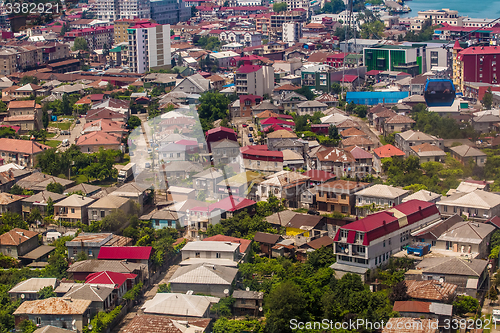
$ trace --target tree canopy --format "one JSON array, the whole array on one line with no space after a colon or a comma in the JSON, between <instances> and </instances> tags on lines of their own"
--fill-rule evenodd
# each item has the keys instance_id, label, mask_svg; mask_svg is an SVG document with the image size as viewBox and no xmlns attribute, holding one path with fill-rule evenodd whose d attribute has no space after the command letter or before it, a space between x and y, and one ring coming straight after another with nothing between
<instances>
[{"instance_id":1,"label":"tree canopy","mask_svg":"<svg viewBox=\"0 0 500 333\"><path fill-rule=\"evenodd\" d=\"M285 2L275 2L273 5L273 11L277 13L279 12L283 12L287 10L287 3Z\"/></svg>"},{"instance_id":2,"label":"tree canopy","mask_svg":"<svg viewBox=\"0 0 500 333\"><path fill-rule=\"evenodd\" d=\"M204 132L211 128L211 124L216 120L220 119L224 119L228 117L228 106L230 103L229 99L224 95L219 92L204 92L199 99L198 112L200 121Z\"/></svg>"},{"instance_id":3,"label":"tree canopy","mask_svg":"<svg viewBox=\"0 0 500 333\"><path fill-rule=\"evenodd\" d=\"M72 50L75 51L79 50L88 51L89 49L87 41L84 38L80 37L76 37L74 41L74 44Z\"/></svg>"}]
</instances>

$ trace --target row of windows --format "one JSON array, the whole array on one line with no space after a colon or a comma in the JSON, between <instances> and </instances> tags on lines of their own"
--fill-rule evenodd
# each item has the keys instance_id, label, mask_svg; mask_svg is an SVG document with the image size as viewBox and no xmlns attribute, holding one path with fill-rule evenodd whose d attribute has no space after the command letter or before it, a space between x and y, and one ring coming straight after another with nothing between
<instances>
[{"instance_id":1,"label":"row of windows","mask_svg":"<svg viewBox=\"0 0 500 333\"><path fill-rule=\"evenodd\" d=\"M375 258L375 265L379 265L388 260L390 256L390 252L387 252Z\"/></svg>"}]
</instances>

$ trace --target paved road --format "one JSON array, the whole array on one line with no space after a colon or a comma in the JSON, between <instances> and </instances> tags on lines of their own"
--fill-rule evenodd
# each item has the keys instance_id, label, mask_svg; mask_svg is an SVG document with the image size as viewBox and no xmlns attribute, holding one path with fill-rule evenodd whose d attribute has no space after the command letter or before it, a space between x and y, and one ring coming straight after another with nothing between
<instances>
[{"instance_id":1,"label":"paved road","mask_svg":"<svg viewBox=\"0 0 500 333\"><path fill-rule=\"evenodd\" d=\"M113 328L112 333L124 332L124 330L131 320L138 314L142 313L141 309L145 302L152 299L156 295L159 284L167 283L168 281L179 267L178 265L172 265L166 272L161 275L163 275L161 279L158 283L156 283L149 287L149 289L144 292L144 296L139 302L139 304L133 307L130 311L123 319L120 324Z\"/></svg>"},{"instance_id":2,"label":"paved road","mask_svg":"<svg viewBox=\"0 0 500 333\"><path fill-rule=\"evenodd\" d=\"M60 140L69 139L69 145L66 147L62 147L60 144L58 147L60 151L63 151L73 144L75 144L76 140L80 135L81 137L81 133L86 122L85 118L77 118L80 119L80 124L76 124L74 121L70 128L70 135L58 135L55 139Z\"/></svg>"}]
</instances>

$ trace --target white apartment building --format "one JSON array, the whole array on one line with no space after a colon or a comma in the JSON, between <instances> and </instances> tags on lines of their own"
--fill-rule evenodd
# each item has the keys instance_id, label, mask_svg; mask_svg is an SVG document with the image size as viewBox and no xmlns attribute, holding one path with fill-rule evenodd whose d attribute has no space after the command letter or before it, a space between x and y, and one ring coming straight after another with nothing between
<instances>
[{"instance_id":1,"label":"white apartment building","mask_svg":"<svg viewBox=\"0 0 500 333\"><path fill-rule=\"evenodd\" d=\"M151 69L169 68L171 64L170 35L170 25L162 25L147 22L149 23L140 23L128 29L129 45L129 65L132 71L138 73L143 73Z\"/></svg>"},{"instance_id":2,"label":"white apartment building","mask_svg":"<svg viewBox=\"0 0 500 333\"><path fill-rule=\"evenodd\" d=\"M283 26L282 37L282 41L286 43L294 43L299 42L299 41L302 36L302 24L298 22L291 22L287 23L284 23Z\"/></svg>"},{"instance_id":3,"label":"white apartment building","mask_svg":"<svg viewBox=\"0 0 500 333\"><path fill-rule=\"evenodd\" d=\"M299 8L306 10L308 13L309 11L310 5L310 1L308 0L278 0L274 3L283 2L287 3L287 10L293 10Z\"/></svg>"},{"instance_id":4,"label":"white apartment building","mask_svg":"<svg viewBox=\"0 0 500 333\"><path fill-rule=\"evenodd\" d=\"M244 64L236 72L235 80L236 92L239 95L254 95L263 96L266 94L271 95L274 88L274 71L272 66L262 66L258 65Z\"/></svg>"},{"instance_id":5,"label":"white apartment building","mask_svg":"<svg viewBox=\"0 0 500 333\"><path fill-rule=\"evenodd\" d=\"M338 230L334 238L334 251L338 261L330 267L335 270L337 279L347 273L353 273L361 275L363 279L367 276L367 271L387 264L391 255L398 252L411 243L411 232L437 221L440 217L438 209L434 203L417 200L411 200L384 211L375 213L364 218L345 225Z\"/></svg>"},{"instance_id":6,"label":"white apartment building","mask_svg":"<svg viewBox=\"0 0 500 333\"><path fill-rule=\"evenodd\" d=\"M119 19L126 18L124 19L145 18L145 19L150 18L150 0L101 0L97 2L97 18L101 20L106 20L112 22Z\"/></svg>"}]
</instances>

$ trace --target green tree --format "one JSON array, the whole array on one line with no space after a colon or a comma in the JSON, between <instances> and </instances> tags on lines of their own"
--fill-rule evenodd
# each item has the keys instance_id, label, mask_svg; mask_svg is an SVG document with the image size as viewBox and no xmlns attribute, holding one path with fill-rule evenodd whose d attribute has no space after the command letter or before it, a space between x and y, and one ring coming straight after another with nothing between
<instances>
[{"instance_id":1,"label":"green tree","mask_svg":"<svg viewBox=\"0 0 500 333\"><path fill-rule=\"evenodd\" d=\"M38 298L39 299L45 299L53 297L57 297L57 295L54 291L53 287L51 286L48 286L44 287L37 292Z\"/></svg>"},{"instance_id":2,"label":"green tree","mask_svg":"<svg viewBox=\"0 0 500 333\"><path fill-rule=\"evenodd\" d=\"M273 11L276 13L287 11L287 3L285 2L275 2L273 5Z\"/></svg>"},{"instance_id":3,"label":"green tree","mask_svg":"<svg viewBox=\"0 0 500 333\"><path fill-rule=\"evenodd\" d=\"M34 209L33 207L27 219L27 222L31 224L44 220L38 208L36 206Z\"/></svg>"},{"instance_id":4,"label":"green tree","mask_svg":"<svg viewBox=\"0 0 500 333\"><path fill-rule=\"evenodd\" d=\"M370 39L379 39L383 37L383 35L385 28L384 24L381 21L377 20L376 21L368 23L363 23L361 26L361 38Z\"/></svg>"},{"instance_id":5,"label":"green tree","mask_svg":"<svg viewBox=\"0 0 500 333\"><path fill-rule=\"evenodd\" d=\"M407 293L407 287L405 281L400 281L391 288L391 292L389 295L389 299L391 302L400 301L405 301L409 299L409 297Z\"/></svg>"},{"instance_id":6,"label":"green tree","mask_svg":"<svg viewBox=\"0 0 500 333\"><path fill-rule=\"evenodd\" d=\"M14 138L16 137L16 133L15 130L10 127L0 127L0 138Z\"/></svg>"},{"instance_id":7,"label":"green tree","mask_svg":"<svg viewBox=\"0 0 500 333\"><path fill-rule=\"evenodd\" d=\"M335 81L332 85L332 93L336 94L340 94L342 90L342 88L340 84L336 82Z\"/></svg>"},{"instance_id":8,"label":"green tree","mask_svg":"<svg viewBox=\"0 0 500 333\"><path fill-rule=\"evenodd\" d=\"M9 192L11 194L18 195L22 195L24 191L24 189L18 185L16 184L14 184L11 188Z\"/></svg>"},{"instance_id":9,"label":"green tree","mask_svg":"<svg viewBox=\"0 0 500 333\"><path fill-rule=\"evenodd\" d=\"M309 100L314 100L315 96L312 92L310 88L306 86L302 86L302 87L294 91L297 93L304 96L305 97Z\"/></svg>"},{"instance_id":10,"label":"green tree","mask_svg":"<svg viewBox=\"0 0 500 333\"><path fill-rule=\"evenodd\" d=\"M199 99L198 112L201 124L204 132L210 128L209 124L216 120L221 119L228 117L228 106L230 103L229 99L224 95L218 92L204 92Z\"/></svg>"},{"instance_id":11,"label":"green tree","mask_svg":"<svg viewBox=\"0 0 500 333\"><path fill-rule=\"evenodd\" d=\"M52 199L52 198L48 197L50 198L47 201L47 205L46 209L47 215L50 215L48 216L54 215L54 203Z\"/></svg>"},{"instance_id":12,"label":"green tree","mask_svg":"<svg viewBox=\"0 0 500 333\"><path fill-rule=\"evenodd\" d=\"M69 98L67 94L63 94L61 108L60 110L63 115L71 115L72 113L72 108L70 103Z\"/></svg>"},{"instance_id":13,"label":"green tree","mask_svg":"<svg viewBox=\"0 0 500 333\"><path fill-rule=\"evenodd\" d=\"M42 117L42 121L44 129L47 129L49 122L49 116L47 111L45 110L43 110Z\"/></svg>"},{"instance_id":14,"label":"green tree","mask_svg":"<svg viewBox=\"0 0 500 333\"><path fill-rule=\"evenodd\" d=\"M55 182L52 182L47 185L46 190L52 192L56 193L61 194L64 192L64 186L59 183Z\"/></svg>"},{"instance_id":15,"label":"green tree","mask_svg":"<svg viewBox=\"0 0 500 333\"><path fill-rule=\"evenodd\" d=\"M29 228L28 224L23 219L20 214L9 212L4 212L1 217L1 221L0 234L2 234L15 228L25 229L25 230Z\"/></svg>"},{"instance_id":16,"label":"green tree","mask_svg":"<svg viewBox=\"0 0 500 333\"><path fill-rule=\"evenodd\" d=\"M133 129L139 126L141 126L141 121L139 117L132 115L127 122L128 126Z\"/></svg>"},{"instance_id":17,"label":"green tree","mask_svg":"<svg viewBox=\"0 0 500 333\"><path fill-rule=\"evenodd\" d=\"M269 310L266 316L266 331L273 332L293 332L290 326L290 322L293 318L299 321L306 321L309 317L307 306L306 297L300 287L290 281L286 281L273 288L266 299L265 303Z\"/></svg>"},{"instance_id":18,"label":"green tree","mask_svg":"<svg viewBox=\"0 0 500 333\"><path fill-rule=\"evenodd\" d=\"M331 139L336 140L340 139L337 127L334 125L330 125L328 129L328 137Z\"/></svg>"},{"instance_id":19,"label":"green tree","mask_svg":"<svg viewBox=\"0 0 500 333\"><path fill-rule=\"evenodd\" d=\"M87 42L84 38L80 37L76 37L74 41L74 44L72 50L75 51L79 50L88 51L89 49Z\"/></svg>"},{"instance_id":20,"label":"green tree","mask_svg":"<svg viewBox=\"0 0 500 333\"><path fill-rule=\"evenodd\" d=\"M498 292L495 286L491 286L491 287L488 293L488 297L491 301L493 303L497 301L498 299Z\"/></svg>"},{"instance_id":21,"label":"green tree","mask_svg":"<svg viewBox=\"0 0 500 333\"><path fill-rule=\"evenodd\" d=\"M37 328L37 326L31 321L27 319L24 319L19 325L19 327L21 331L21 333L30 333L34 332Z\"/></svg>"},{"instance_id":22,"label":"green tree","mask_svg":"<svg viewBox=\"0 0 500 333\"><path fill-rule=\"evenodd\" d=\"M344 1L340 0L335 0L326 2L325 3L321 11L322 13L337 14L343 11L346 7Z\"/></svg>"},{"instance_id":23,"label":"green tree","mask_svg":"<svg viewBox=\"0 0 500 333\"><path fill-rule=\"evenodd\" d=\"M36 77L32 76L24 76L21 78L20 85L23 86L30 83L34 84L38 84L38 79Z\"/></svg>"},{"instance_id":24,"label":"green tree","mask_svg":"<svg viewBox=\"0 0 500 333\"><path fill-rule=\"evenodd\" d=\"M191 17L196 17L198 12L199 11L195 8L197 7L193 5L192 7L191 5Z\"/></svg>"},{"instance_id":25,"label":"green tree","mask_svg":"<svg viewBox=\"0 0 500 333\"><path fill-rule=\"evenodd\" d=\"M466 314L467 313L475 313L479 307L479 301L476 299L470 296L464 295L459 295L453 303L453 309L454 313L460 316L462 316Z\"/></svg>"},{"instance_id":26,"label":"green tree","mask_svg":"<svg viewBox=\"0 0 500 333\"><path fill-rule=\"evenodd\" d=\"M483 97L481 101L483 105L483 106L486 110L490 110L492 106L493 100L493 95L490 87L489 89L485 92Z\"/></svg>"},{"instance_id":27,"label":"green tree","mask_svg":"<svg viewBox=\"0 0 500 333\"><path fill-rule=\"evenodd\" d=\"M170 284L164 283L158 285L157 293L170 293L171 291L171 289Z\"/></svg>"}]
</instances>

